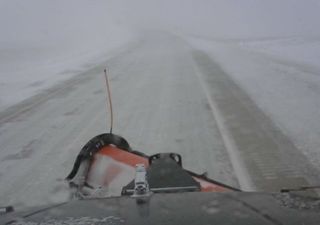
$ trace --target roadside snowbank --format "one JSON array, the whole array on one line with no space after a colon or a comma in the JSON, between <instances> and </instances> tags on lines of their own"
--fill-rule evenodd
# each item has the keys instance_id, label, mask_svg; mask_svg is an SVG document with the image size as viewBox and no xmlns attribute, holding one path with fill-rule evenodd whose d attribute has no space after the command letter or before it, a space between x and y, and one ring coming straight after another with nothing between
<instances>
[{"instance_id":1,"label":"roadside snowbank","mask_svg":"<svg viewBox=\"0 0 320 225\"><path fill-rule=\"evenodd\" d=\"M306 66L315 70L311 71L304 71L306 72L315 73L319 74L320 68L320 61L319 63L320 55L320 36L315 36L311 37L303 37L281 38L277 39L275 38L258 40L254 41L247 41L238 44L249 51L260 52L270 56L270 58L274 58L283 62L287 61L287 64L294 63L302 67L301 69L307 69Z\"/></svg>"},{"instance_id":2,"label":"roadside snowbank","mask_svg":"<svg viewBox=\"0 0 320 225\"><path fill-rule=\"evenodd\" d=\"M318 168L320 168L320 152L318 149L320 145L320 120L318 119L320 116L320 66L318 61L320 54L320 38L294 38L259 40L215 40L192 38L187 39L193 46L206 52L249 94L256 103L279 127L311 161Z\"/></svg>"}]
</instances>

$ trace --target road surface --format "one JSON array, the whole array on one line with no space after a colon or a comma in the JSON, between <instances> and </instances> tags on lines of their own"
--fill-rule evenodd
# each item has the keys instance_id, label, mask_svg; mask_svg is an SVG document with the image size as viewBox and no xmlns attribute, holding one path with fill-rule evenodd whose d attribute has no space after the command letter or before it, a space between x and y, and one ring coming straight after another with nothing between
<instances>
[{"instance_id":1,"label":"road surface","mask_svg":"<svg viewBox=\"0 0 320 225\"><path fill-rule=\"evenodd\" d=\"M199 173L207 172L208 177L245 190L277 191L285 187L294 187L302 185L314 184L319 177L317 172L291 142L263 112L257 108L245 91L238 87L222 69L204 52L194 49L180 37L159 33L151 33L145 35L139 42L129 45L126 51L120 52L103 64L91 65L71 79L59 84L0 113L0 205L30 206L60 201L66 196L63 190L63 179L71 169L76 156L83 145L93 136L108 131L108 113L106 107L106 96L104 84L103 70L107 65L110 72L115 117L114 132L125 137L133 148L149 154L161 152L176 152L181 154L186 168Z\"/></svg>"}]
</instances>

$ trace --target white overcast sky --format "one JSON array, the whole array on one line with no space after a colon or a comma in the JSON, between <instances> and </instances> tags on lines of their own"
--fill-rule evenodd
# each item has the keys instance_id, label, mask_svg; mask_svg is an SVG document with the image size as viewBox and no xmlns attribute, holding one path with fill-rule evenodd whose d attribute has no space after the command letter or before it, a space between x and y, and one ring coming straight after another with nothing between
<instances>
[{"instance_id":1,"label":"white overcast sky","mask_svg":"<svg viewBox=\"0 0 320 225\"><path fill-rule=\"evenodd\" d=\"M41 43L53 40L58 43L68 40L82 40L105 35L112 31L112 27L122 25L156 29L173 29L195 34L222 38L227 37L251 37L305 35L319 35L320 7L320 1L316 0L0 0L0 43L6 44L11 43Z\"/></svg>"}]
</instances>

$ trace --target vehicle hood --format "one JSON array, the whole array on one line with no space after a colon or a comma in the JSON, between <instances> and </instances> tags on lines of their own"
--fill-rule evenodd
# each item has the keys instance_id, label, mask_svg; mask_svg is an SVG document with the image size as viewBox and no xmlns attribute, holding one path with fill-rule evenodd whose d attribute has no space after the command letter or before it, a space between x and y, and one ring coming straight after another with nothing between
<instances>
[{"instance_id":1,"label":"vehicle hood","mask_svg":"<svg viewBox=\"0 0 320 225\"><path fill-rule=\"evenodd\" d=\"M320 218L320 200L314 198L306 197L290 193L266 193L244 192L218 193L211 193L191 192L188 193L153 194L142 202L135 198L128 196L98 199L77 200L46 207L42 207L35 209L29 209L22 212L9 213L0 217L0 224L29 224L27 225L39 224L43 225L50 224L61 225L59 224L70 225L79 224L84 225L88 224L92 225L113 224L111 225L134 224L170 224L174 225L209 224L233 225L250 224L268 225L273 224L279 225L284 224L319 224Z\"/></svg>"}]
</instances>

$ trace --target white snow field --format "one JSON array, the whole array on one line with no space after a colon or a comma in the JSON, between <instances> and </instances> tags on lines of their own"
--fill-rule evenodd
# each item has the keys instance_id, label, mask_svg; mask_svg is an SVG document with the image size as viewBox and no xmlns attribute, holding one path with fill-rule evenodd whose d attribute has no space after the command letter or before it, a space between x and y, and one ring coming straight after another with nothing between
<instances>
[{"instance_id":1,"label":"white snow field","mask_svg":"<svg viewBox=\"0 0 320 225\"><path fill-rule=\"evenodd\" d=\"M67 79L77 74L82 68L99 63L112 55L114 51L130 41L134 38L134 34L130 30L113 19L108 8L101 7L101 2L75 1L18 1L0 1L0 25L1 29L0 42L0 111L18 102L36 94L57 83Z\"/></svg>"},{"instance_id":2,"label":"white snow field","mask_svg":"<svg viewBox=\"0 0 320 225\"><path fill-rule=\"evenodd\" d=\"M212 58L221 65L224 70L247 92L256 103L267 115L271 117L278 127L295 143L296 147L300 149L317 168L320 168L320 153L319 149L320 143L320 122L318 119L320 115L320 65L319 61L320 55L320 37L310 36L312 37L272 38L268 38L261 40L207 40L193 38L189 39L194 46L209 53Z\"/></svg>"},{"instance_id":3,"label":"white snow field","mask_svg":"<svg viewBox=\"0 0 320 225\"><path fill-rule=\"evenodd\" d=\"M286 0L282 1L224 0L94 0L28 0L0 0L0 205L13 205L17 208L61 202L68 199L67 186L63 180L70 170L81 147L91 138L108 130L108 118L103 73L105 66L109 68L115 114L114 132L125 137L134 148L147 154L162 152L176 152L182 155L184 167L198 173L207 173L210 178L249 191L278 191L285 188L319 184L320 158L319 144L320 126L320 63L319 0Z\"/></svg>"}]
</instances>

